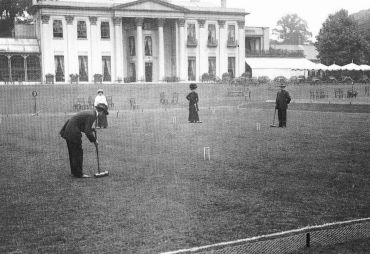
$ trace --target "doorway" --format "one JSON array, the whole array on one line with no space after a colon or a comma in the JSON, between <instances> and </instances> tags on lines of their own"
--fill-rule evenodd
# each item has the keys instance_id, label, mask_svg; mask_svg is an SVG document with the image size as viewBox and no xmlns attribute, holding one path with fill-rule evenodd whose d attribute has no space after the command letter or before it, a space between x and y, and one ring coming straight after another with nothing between
<instances>
[{"instance_id":1,"label":"doorway","mask_svg":"<svg viewBox=\"0 0 370 254\"><path fill-rule=\"evenodd\" d=\"M152 82L152 75L153 69L152 62L146 62L145 65L145 81L148 82Z\"/></svg>"}]
</instances>

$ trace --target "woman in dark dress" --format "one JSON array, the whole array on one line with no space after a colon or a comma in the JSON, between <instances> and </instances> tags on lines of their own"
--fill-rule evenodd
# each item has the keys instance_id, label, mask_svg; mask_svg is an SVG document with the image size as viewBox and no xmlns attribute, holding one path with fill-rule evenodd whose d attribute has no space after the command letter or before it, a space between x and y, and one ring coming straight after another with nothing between
<instances>
[{"instance_id":1,"label":"woman in dark dress","mask_svg":"<svg viewBox=\"0 0 370 254\"><path fill-rule=\"evenodd\" d=\"M191 123L201 123L201 121L199 119L198 112L199 110L198 106L198 102L199 100L198 95L195 91L197 87L198 86L194 83L192 83L191 85L190 83L190 88L191 92L186 96L186 98L189 102L189 116L188 121Z\"/></svg>"}]
</instances>

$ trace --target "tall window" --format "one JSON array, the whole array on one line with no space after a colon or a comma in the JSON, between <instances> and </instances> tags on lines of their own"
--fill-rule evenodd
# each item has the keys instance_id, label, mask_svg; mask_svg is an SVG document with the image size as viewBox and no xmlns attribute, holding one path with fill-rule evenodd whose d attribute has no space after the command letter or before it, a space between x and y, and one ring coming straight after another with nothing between
<instances>
[{"instance_id":1,"label":"tall window","mask_svg":"<svg viewBox=\"0 0 370 254\"><path fill-rule=\"evenodd\" d=\"M188 60L188 80L191 81L195 81L196 79L196 58L194 57L189 57Z\"/></svg>"},{"instance_id":2,"label":"tall window","mask_svg":"<svg viewBox=\"0 0 370 254\"><path fill-rule=\"evenodd\" d=\"M0 55L0 81L9 81L10 78L9 75L8 58L6 56L2 55Z\"/></svg>"},{"instance_id":3,"label":"tall window","mask_svg":"<svg viewBox=\"0 0 370 254\"><path fill-rule=\"evenodd\" d=\"M135 38L134 36L130 36L129 39L129 50L130 56L134 56L136 55L135 48Z\"/></svg>"},{"instance_id":4,"label":"tall window","mask_svg":"<svg viewBox=\"0 0 370 254\"><path fill-rule=\"evenodd\" d=\"M235 25L228 25L228 41L233 42L235 41Z\"/></svg>"},{"instance_id":5,"label":"tall window","mask_svg":"<svg viewBox=\"0 0 370 254\"><path fill-rule=\"evenodd\" d=\"M63 38L63 27L62 20L54 20L53 23L53 37L56 38Z\"/></svg>"},{"instance_id":6,"label":"tall window","mask_svg":"<svg viewBox=\"0 0 370 254\"><path fill-rule=\"evenodd\" d=\"M209 75L216 76L216 57L209 57L208 60L208 71Z\"/></svg>"},{"instance_id":7,"label":"tall window","mask_svg":"<svg viewBox=\"0 0 370 254\"><path fill-rule=\"evenodd\" d=\"M103 22L105 21L101 22L101 38L105 39L109 39L110 37L110 29L109 22Z\"/></svg>"},{"instance_id":8,"label":"tall window","mask_svg":"<svg viewBox=\"0 0 370 254\"><path fill-rule=\"evenodd\" d=\"M187 37L188 41L194 41L196 39L195 28L195 24L188 24L187 31Z\"/></svg>"},{"instance_id":9,"label":"tall window","mask_svg":"<svg viewBox=\"0 0 370 254\"><path fill-rule=\"evenodd\" d=\"M209 24L208 27L208 42L212 44L214 44L216 41L216 29L215 24Z\"/></svg>"},{"instance_id":10,"label":"tall window","mask_svg":"<svg viewBox=\"0 0 370 254\"><path fill-rule=\"evenodd\" d=\"M152 40L151 36L145 36L145 56L152 56Z\"/></svg>"},{"instance_id":11,"label":"tall window","mask_svg":"<svg viewBox=\"0 0 370 254\"><path fill-rule=\"evenodd\" d=\"M54 58L55 62L55 81L58 82L64 82L65 80L64 72L65 74L64 67L64 56L59 56L57 54Z\"/></svg>"},{"instance_id":12,"label":"tall window","mask_svg":"<svg viewBox=\"0 0 370 254\"><path fill-rule=\"evenodd\" d=\"M87 38L87 34L86 23L85 21L78 21L77 24L77 38L81 39L85 39Z\"/></svg>"},{"instance_id":13,"label":"tall window","mask_svg":"<svg viewBox=\"0 0 370 254\"><path fill-rule=\"evenodd\" d=\"M230 73L231 78L234 78L235 76L235 57L228 57L228 73Z\"/></svg>"},{"instance_id":14,"label":"tall window","mask_svg":"<svg viewBox=\"0 0 370 254\"><path fill-rule=\"evenodd\" d=\"M11 57L11 71L12 79L15 81L24 81L25 78L24 59L22 56L18 56L16 55Z\"/></svg>"},{"instance_id":15,"label":"tall window","mask_svg":"<svg viewBox=\"0 0 370 254\"><path fill-rule=\"evenodd\" d=\"M135 63L130 63L129 66L129 73L128 77L129 76L131 80L131 82L135 82L136 80L136 72Z\"/></svg>"},{"instance_id":16,"label":"tall window","mask_svg":"<svg viewBox=\"0 0 370 254\"><path fill-rule=\"evenodd\" d=\"M78 56L79 64L79 80L82 81L88 81L88 57L86 56Z\"/></svg>"},{"instance_id":17,"label":"tall window","mask_svg":"<svg viewBox=\"0 0 370 254\"><path fill-rule=\"evenodd\" d=\"M102 56L102 69L103 77L103 81L111 81L111 57L109 56Z\"/></svg>"},{"instance_id":18,"label":"tall window","mask_svg":"<svg viewBox=\"0 0 370 254\"><path fill-rule=\"evenodd\" d=\"M41 71L40 60L38 56L30 56L28 57L27 58L27 76L29 81L40 81L41 75Z\"/></svg>"}]
</instances>

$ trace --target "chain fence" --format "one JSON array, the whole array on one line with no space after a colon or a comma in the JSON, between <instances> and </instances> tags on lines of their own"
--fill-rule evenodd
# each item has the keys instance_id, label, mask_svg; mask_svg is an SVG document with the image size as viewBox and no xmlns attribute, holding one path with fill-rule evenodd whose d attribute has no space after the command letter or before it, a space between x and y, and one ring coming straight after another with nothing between
<instances>
[{"instance_id":1,"label":"chain fence","mask_svg":"<svg viewBox=\"0 0 370 254\"><path fill-rule=\"evenodd\" d=\"M277 253L275 254L291 253L306 248L318 246L328 246L360 239L370 238L370 218L363 218L365 219L360 219L326 224L317 226L311 226L299 229L287 231L266 235L228 242L220 243L211 245L162 253L165 254L189 254L193 253L202 254L238 254L269 253Z\"/></svg>"}]
</instances>

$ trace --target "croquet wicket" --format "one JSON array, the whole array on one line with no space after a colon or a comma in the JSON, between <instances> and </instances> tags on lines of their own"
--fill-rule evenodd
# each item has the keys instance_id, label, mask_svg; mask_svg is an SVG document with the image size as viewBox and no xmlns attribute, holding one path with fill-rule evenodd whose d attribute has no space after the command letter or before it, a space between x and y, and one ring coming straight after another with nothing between
<instances>
[{"instance_id":1,"label":"croquet wicket","mask_svg":"<svg viewBox=\"0 0 370 254\"><path fill-rule=\"evenodd\" d=\"M207 156L209 161L210 159L210 147L204 147L204 160L208 159L207 158Z\"/></svg>"},{"instance_id":2,"label":"croquet wicket","mask_svg":"<svg viewBox=\"0 0 370 254\"><path fill-rule=\"evenodd\" d=\"M260 131L261 127L261 124L260 123L256 123L256 127L257 131Z\"/></svg>"}]
</instances>

